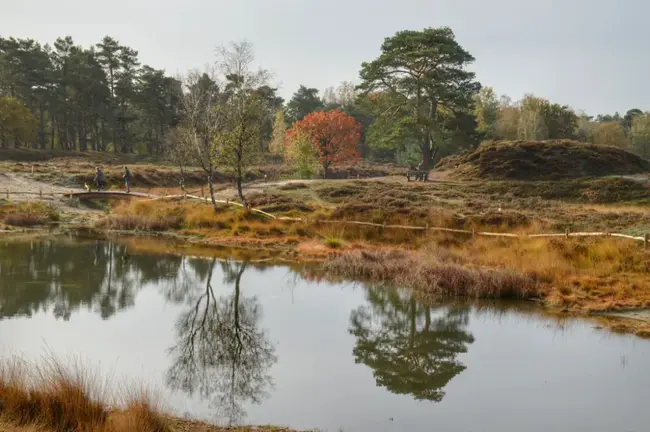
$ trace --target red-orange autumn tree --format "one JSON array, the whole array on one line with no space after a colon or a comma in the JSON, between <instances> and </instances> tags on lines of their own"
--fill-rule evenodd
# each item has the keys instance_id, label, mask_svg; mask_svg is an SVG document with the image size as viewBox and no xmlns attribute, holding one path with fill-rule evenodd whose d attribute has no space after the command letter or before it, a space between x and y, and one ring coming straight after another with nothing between
<instances>
[{"instance_id":1,"label":"red-orange autumn tree","mask_svg":"<svg viewBox=\"0 0 650 432\"><path fill-rule=\"evenodd\" d=\"M339 110L335 109L327 112L320 111L311 113L299 121L295 122L287 134L288 143L301 136L306 136L310 141L316 153L318 159L323 169L324 177L327 178L331 168L343 163L356 162L360 156L357 150L361 134L361 128L358 122L351 116Z\"/></svg>"}]
</instances>

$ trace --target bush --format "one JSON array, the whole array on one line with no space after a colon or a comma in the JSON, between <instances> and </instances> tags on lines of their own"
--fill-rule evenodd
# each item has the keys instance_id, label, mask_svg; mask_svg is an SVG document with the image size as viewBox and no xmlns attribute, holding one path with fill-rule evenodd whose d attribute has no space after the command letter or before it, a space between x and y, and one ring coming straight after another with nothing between
<instances>
[{"instance_id":1,"label":"bush","mask_svg":"<svg viewBox=\"0 0 650 432\"><path fill-rule=\"evenodd\" d=\"M33 226L57 221L61 218L58 211L54 206L41 202L21 202L17 203L5 203L0 206L0 219L9 225L16 226Z\"/></svg>"}]
</instances>

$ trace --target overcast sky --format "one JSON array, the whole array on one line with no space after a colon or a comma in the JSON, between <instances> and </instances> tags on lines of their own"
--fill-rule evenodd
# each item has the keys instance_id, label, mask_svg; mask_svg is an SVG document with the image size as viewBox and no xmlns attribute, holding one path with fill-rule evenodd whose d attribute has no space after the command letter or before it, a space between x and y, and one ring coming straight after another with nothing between
<instances>
[{"instance_id":1,"label":"overcast sky","mask_svg":"<svg viewBox=\"0 0 650 432\"><path fill-rule=\"evenodd\" d=\"M96 43L106 34L139 51L142 62L174 74L205 65L214 59L214 46L245 38L253 43L259 63L274 73L284 97L289 97L300 84L323 89L345 80L357 81L360 63L377 57L382 40L400 30L445 26L453 28L459 42L477 59L471 67L483 85L493 86L498 94L506 94L516 99L529 92L592 114L625 111L630 108L650 109L650 57L647 49L650 38L647 22L650 11L650 1L645 0L455 0L156 0L0 0L0 31L2 36L29 37L51 44L57 36L71 35L77 44L86 46Z\"/></svg>"}]
</instances>

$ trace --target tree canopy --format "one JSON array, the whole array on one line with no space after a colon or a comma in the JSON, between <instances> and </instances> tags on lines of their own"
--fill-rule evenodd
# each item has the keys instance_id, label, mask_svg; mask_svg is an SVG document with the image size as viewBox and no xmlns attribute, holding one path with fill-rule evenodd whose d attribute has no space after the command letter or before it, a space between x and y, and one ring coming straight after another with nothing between
<instances>
[{"instance_id":1,"label":"tree canopy","mask_svg":"<svg viewBox=\"0 0 650 432\"><path fill-rule=\"evenodd\" d=\"M70 36L55 40L53 46L41 44L31 39L0 38L0 96L10 96L25 105L37 119L37 132L35 139L18 140L14 145L44 149L115 151L161 153L165 133L179 121L180 82L161 71L140 63L137 51L107 36L95 46L85 48L74 43ZM145 148L137 149L138 144Z\"/></svg>"},{"instance_id":2,"label":"tree canopy","mask_svg":"<svg viewBox=\"0 0 650 432\"><path fill-rule=\"evenodd\" d=\"M396 120L391 127L393 131L392 138L398 140L407 137L419 146L423 170L430 168L441 144L443 133L446 129L447 119L465 111L471 110L473 100L481 85L475 81L475 74L465 69L475 59L459 45L451 28L430 28L420 31L402 31L386 39L381 47L381 54L377 59L362 64L360 75L362 82L360 89L367 93L384 93L380 116Z\"/></svg>"},{"instance_id":3,"label":"tree canopy","mask_svg":"<svg viewBox=\"0 0 650 432\"><path fill-rule=\"evenodd\" d=\"M294 124L287 134L289 140L299 140L298 136L304 136L311 144L323 170L324 177L327 178L331 167L342 163L355 161L360 157L356 149L360 139L360 126L353 117L337 109L324 112L314 112Z\"/></svg>"},{"instance_id":4,"label":"tree canopy","mask_svg":"<svg viewBox=\"0 0 650 432\"><path fill-rule=\"evenodd\" d=\"M348 81L323 89L301 84L286 103L267 72L248 63L247 78L237 72L222 74L226 62L213 60L204 72L190 71L179 79L142 62L138 50L108 35L91 46L79 46L71 36L60 37L48 44L26 38L0 37L0 148L19 147L46 150L115 152L170 156L183 167L199 164L210 180L218 169L238 178L254 161L278 162L285 131L314 113L337 110L353 118L359 124L359 137L355 150L361 157L431 168L438 158L478 146L482 140L516 140L577 139L588 143L616 145L646 156L645 112L636 106L621 112L587 115L559 102L528 93L519 101L500 96L490 87L482 88L469 68L475 58L459 44L450 27L400 31L382 41L378 57L361 64L358 86ZM299 156L305 172L312 171L308 147L299 145L291 160ZM236 156L242 150L247 157Z\"/></svg>"},{"instance_id":5,"label":"tree canopy","mask_svg":"<svg viewBox=\"0 0 650 432\"><path fill-rule=\"evenodd\" d=\"M319 96L319 90L315 88L309 88L301 84L299 88L292 96L287 105L287 116L290 123L302 120L306 116L311 113L322 109L324 106L323 102Z\"/></svg>"}]
</instances>

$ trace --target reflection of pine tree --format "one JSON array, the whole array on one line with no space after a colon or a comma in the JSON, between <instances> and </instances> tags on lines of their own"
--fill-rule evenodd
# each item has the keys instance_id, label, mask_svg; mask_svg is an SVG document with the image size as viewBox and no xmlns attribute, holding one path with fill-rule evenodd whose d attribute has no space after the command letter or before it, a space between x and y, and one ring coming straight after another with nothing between
<instances>
[{"instance_id":1,"label":"reflection of pine tree","mask_svg":"<svg viewBox=\"0 0 650 432\"><path fill-rule=\"evenodd\" d=\"M126 246L114 243L90 242L79 244L69 244L53 241L26 243L12 243L0 248L0 317L30 316L40 311L52 311L55 317L67 320L75 310L83 307L97 311L106 320L118 311L133 306L137 290L150 281L165 286L176 282L184 258L176 256L162 256L130 255Z\"/></svg>"},{"instance_id":2,"label":"reflection of pine tree","mask_svg":"<svg viewBox=\"0 0 650 432\"><path fill-rule=\"evenodd\" d=\"M176 326L178 342L169 349L174 361L167 375L168 384L174 389L179 389L190 394L198 394L201 398L210 400L212 405L217 411L217 417L225 418L229 424L239 423L245 416L242 404L247 401L259 403L273 384L267 370L276 360L273 346L268 340L266 333L258 328L261 311L257 298L242 297L240 287L241 277L246 268L246 264L221 263L225 283L234 285L233 295L216 298L211 283L215 263L214 259L207 274L204 292L195 299L191 308L180 317Z\"/></svg>"},{"instance_id":3,"label":"reflection of pine tree","mask_svg":"<svg viewBox=\"0 0 650 432\"><path fill-rule=\"evenodd\" d=\"M413 297L403 298L398 292L373 288L369 288L367 297L371 307L363 306L352 312L350 332L357 340L354 350L355 362L365 364L372 369L378 386L386 387L390 391L397 394L410 394L419 400L441 401L444 396L444 388L452 378L464 370L465 366L456 359L457 355L467 351L467 345L474 341L473 336L464 330L468 323L468 310L454 308L439 308L440 314L433 317L431 308L420 305Z\"/></svg>"}]
</instances>

